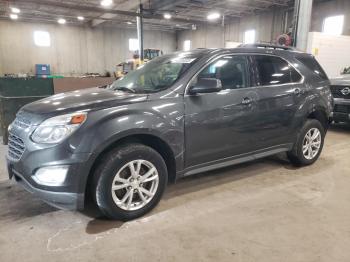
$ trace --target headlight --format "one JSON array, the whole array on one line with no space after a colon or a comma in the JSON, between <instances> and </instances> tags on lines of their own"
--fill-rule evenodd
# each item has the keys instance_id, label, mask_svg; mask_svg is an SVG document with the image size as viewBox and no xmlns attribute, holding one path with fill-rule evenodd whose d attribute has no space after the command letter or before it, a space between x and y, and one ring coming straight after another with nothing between
<instances>
[{"instance_id":1,"label":"headlight","mask_svg":"<svg viewBox=\"0 0 350 262\"><path fill-rule=\"evenodd\" d=\"M86 119L87 115L84 111L84 113L79 112L79 113L68 114L54 117L47 119L36 128L31 137L32 140L37 143L46 143L50 144L59 143L70 135L82 125Z\"/></svg>"}]
</instances>

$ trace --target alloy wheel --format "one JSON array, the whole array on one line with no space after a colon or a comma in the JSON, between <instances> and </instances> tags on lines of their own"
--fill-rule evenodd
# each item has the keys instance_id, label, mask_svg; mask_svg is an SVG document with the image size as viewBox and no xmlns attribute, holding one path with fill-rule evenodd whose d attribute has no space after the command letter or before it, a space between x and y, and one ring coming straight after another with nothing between
<instances>
[{"instance_id":1,"label":"alloy wheel","mask_svg":"<svg viewBox=\"0 0 350 262\"><path fill-rule=\"evenodd\" d=\"M132 211L140 209L152 200L156 193L158 187L159 181L159 175L157 169L150 161L140 159L131 161L126 164L118 171L113 180L111 190L113 200L116 205L120 208L124 210Z\"/></svg>"},{"instance_id":2,"label":"alloy wheel","mask_svg":"<svg viewBox=\"0 0 350 262\"><path fill-rule=\"evenodd\" d=\"M303 141L302 151L305 158L309 160L312 160L318 153L321 147L321 145L322 139L320 130L317 128L311 128L306 134Z\"/></svg>"}]
</instances>

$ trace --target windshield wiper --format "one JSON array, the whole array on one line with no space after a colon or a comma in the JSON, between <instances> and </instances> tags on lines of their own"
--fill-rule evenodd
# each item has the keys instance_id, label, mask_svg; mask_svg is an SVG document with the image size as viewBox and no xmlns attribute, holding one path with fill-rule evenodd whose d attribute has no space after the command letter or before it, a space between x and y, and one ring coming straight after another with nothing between
<instances>
[{"instance_id":1,"label":"windshield wiper","mask_svg":"<svg viewBox=\"0 0 350 262\"><path fill-rule=\"evenodd\" d=\"M112 90L128 91L127 92L135 93L137 92L133 89L128 87L116 87Z\"/></svg>"}]
</instances>

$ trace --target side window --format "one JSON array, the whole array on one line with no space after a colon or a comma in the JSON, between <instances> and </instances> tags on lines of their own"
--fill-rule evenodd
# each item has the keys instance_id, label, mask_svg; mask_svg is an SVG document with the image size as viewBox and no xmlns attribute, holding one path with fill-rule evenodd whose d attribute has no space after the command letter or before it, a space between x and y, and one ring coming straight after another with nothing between
<instances>
[{"instance_id":1,"label":"side window","mask_svg":"<svg viewBox=\"0 0 350 262\"><path fill-rule=\"evenodd\" d=\"M222 85L223 89L234 89L243 88L248 86L247 60L245 56L225 56L217 60L216 60L205 68L198 74L197 79L206 78L212 78L221 80Z\"/></svg>"},{"instance_id":2,"label":"side window","mask_svg":"<svg viewBox=\"0 0 350 262\"><path fill-rule=\"evenodd\" d=\"M274 85L298 82L302 79L301 75L290 65L284 60L278 57L273 56L257 55L255 57L256 65L258 70L259 80L259 85Z\"/></svg>"},{"instance_id":3,"label":"side window","mask_svg":"<svg viewBox=\"0 0 350 262\"><path fill-rule=\"evenodd\" d=\"M328 80L328 78L326 74L315 58L311 56L307 56L306 55L302 56L297 56L296 59L298 60L305 66L312 71L322 79L324 80Z\"/></svg>"}]
</instances>

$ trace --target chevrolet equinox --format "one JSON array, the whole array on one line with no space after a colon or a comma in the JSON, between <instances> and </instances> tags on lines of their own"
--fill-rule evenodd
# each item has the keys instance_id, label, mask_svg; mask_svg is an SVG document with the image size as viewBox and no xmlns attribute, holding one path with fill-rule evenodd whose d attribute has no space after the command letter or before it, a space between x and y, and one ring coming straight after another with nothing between
<instances>
[{"instance_id":1,"label":"chevrolet equinox","mask_svg":"<svg viewBox=\"0 0 350 262\"><path fill-rule=\"evenodd\" d=\"M156 58L108 86L99 87L59 94L28 104L22 108L9 128L9 138L7 160L10 179L14 179L26 189L53 206L68 209L82 209L89 194L103 214L112 219L129 220L143 215L155 207L160 200L168 182L178 178L264 157L285 151L292 164L301 166L313 164L321 153L333 106L333 99L329 87L330 83L325 73L313 56L288 48L264 45L243 46L233 49L199 49L187 52L178 52Z\"/></svg>"}]
</instances>

